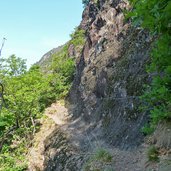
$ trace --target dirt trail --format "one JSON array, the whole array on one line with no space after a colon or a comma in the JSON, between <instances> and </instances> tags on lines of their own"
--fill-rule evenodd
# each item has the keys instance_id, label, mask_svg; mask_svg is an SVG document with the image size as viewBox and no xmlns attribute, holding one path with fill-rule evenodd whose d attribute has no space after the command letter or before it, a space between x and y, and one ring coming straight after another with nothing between
<instances>
[{"instance_id":1,"label":"dirt trail","mask_svg":"<svg viewBox=\"0 0 171 171\"><path fill-rule=\"evenodd\" d=\"M42 118L41 123L42 124L40 130L35 135L32 148L29 151L28 157L29 163L29 171L67 171L81 171L82 165L87 159L90 155L90 153L94 153L95 149L102 148L108 149L113 157L113 161L110 166L110 171L156 171L170 171L170 164L167 170L159 169L158 163L149 163L147 159L147 150L148 148L146 144L144 144L140 147L134 150L123 150L116 148L108 147L104 142L97 138L93 131L88 131L92 125L86 125L81 119L81 117L75 120L71 120L68 110L65 106L63 102L56 102L46 109L44 118Z\"/></svg>"},{"instance_id":2,"label":"dirt trail","mask_svg":"<svg viewBox=\"0 0 171 171\"><path fill-rule=\"evenodd\" d=\"M55 102L57 103L53 103L50 107L45 110L45 114L43 118L41 120L41 127L39 131L35 134L33 142L33 146L29 151L28 157L29 163L29 169L27 170L32 171L43 170L44 168L43 164L44 164L45 157L44 155L45 147L44 142L49 135L53 133L52 132L56 130L58 126L63 126L61 125L67 124L69 118L67 109L66 109L62 103L63 102Z\"/></svg>"},{"instance_id":3,"label":"dirt trail","mask_svg":"<svg viewBox=\"0 0 171 171\"><path fill-rule=\"evenodd\" d=\"M56 152L58 149L54 149L50 147L53 143L56 145L53 141L54 138L57 137L60 139L61 133L66 135L69 140L70 145L68 146L72 146L72 153L73 153L73 149L77 149L76 150L73 154L77 153L79 154L80 150L85 152L84 148L89 145L92 150L92 154L94 149L101 148L105 146L103 141L98 140L92 141L92 139L96 135L88 133L90 134L88 135L86 131L91 125L87 126L84 122L82 122L80 118L77 119L73 121L71 121L68 112L63 103L59 102L55 103L53 103L50 107L46 109L45 113L45 117L41 120L41 125L42 123L40 130L35 135L33 146L30 150L29 153L28 157L29 163L29 171L41 171L46 170L44 164L46 159L45 155L47 153L50 158L54 157ZM115 158L115 161L113 161L118 163L118 165L117 166L115 162L115 166L116 167L118 171L129 171L133 166L134 168L135 164L139 159L140 158L136 154L136 153L132 155L131 151L126 153L123 151L121 151L117 149L109 149L110 151L112 150L113 157ZM50 168L50 165L48 170L55 170L57 169ZM56 130L58 135L54 134ZM62 137L59 141L63 141ZM70 171L70 169L66 169L63 171L67 170ZM138 169L134 170L140 171L142 171ZM88 155L91 152L87 152ZM49 138L49 141L46 139ZM60 132L58 132L59 128ZM50 137L53 135L54 137ZM61 149L64 147L60 147L61 148ZM57 141L59 140L54 140ZM126 167L124 166L127 165ZM60 171L63 169L59 170ZM75 171L77 170L72 170Z\"/></svg>"}]
</instances>

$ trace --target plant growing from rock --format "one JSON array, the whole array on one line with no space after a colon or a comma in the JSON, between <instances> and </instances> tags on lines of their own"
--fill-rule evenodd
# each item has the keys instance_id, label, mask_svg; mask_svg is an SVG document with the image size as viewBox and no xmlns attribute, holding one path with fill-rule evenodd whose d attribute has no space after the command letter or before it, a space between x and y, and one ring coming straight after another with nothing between
<instances>
[{"instance_id":1,"label":"plant growing from rock","mask_svg":"<svg viewBox=\"0 0 171 171\"><path fill-rule=\"evenodd\" d=\"M129 12L127 17L131 17L133 22L134 26L139 26L146 29L151 33L151 37L154 39L152 47L151 56L151 63L147 67L147 72L152 76L152 80L151 84L146 86L146 89L142 97L145 102L146 100L146 104L145 111L150 109L150 113L151 121L150 126L153 130L160 121L165 121L170 122L171 116L171 47L171 20L170 22L171 16L171 0L164 0L160 1L156 0L130 0L133 8L131 12Z\"/></svg>"},{"instance_id":2,"label":"plant growing from rock","mask_svg":"<svg viewBox=\"0 0 171 171\"><path fill-rule=\"evenodd\" d=\"M158 155L159 157L159 153L156 147L154 146L150 147L148 150L148 155L147 153L148 157L148 160L151 161L158 161L159 159Z\"/></svg>"},{"instance_id":3,"label":"plant growing from rock","mask_svg":"<svg viewBox=\"0 0 171 171\"><path fill-rule=\"evenodd\" d=\"M112 156L106 149L100 148L96 150L95 153L90 156L89 160L85 163L84 167L84 171L97 171L108 170L113 171L113 168L110 167L110 165L112 162L113 157Z\"/></svg>"}]
</instances>

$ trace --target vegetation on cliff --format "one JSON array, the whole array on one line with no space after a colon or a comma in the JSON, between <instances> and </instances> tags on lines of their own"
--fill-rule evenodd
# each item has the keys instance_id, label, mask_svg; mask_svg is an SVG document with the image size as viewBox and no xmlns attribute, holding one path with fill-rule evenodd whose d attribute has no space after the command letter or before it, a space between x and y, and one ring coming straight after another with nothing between
<instances>
[{"instance_id":1,"label":"vegetation on cliff","mask_svg":"<svg viewBox=\"0 0 171 171\"><path fill-rule=\"evenodd\" d=\"M146 90L142 98L146 101L146 105L145 110L149 110L150 108L151 123L150 125L151 129L143 129L148 132L152 129L154 129L155 125L162 120L169 121L171 117L171 47L171 11L171 0L164 0L160 1L156 0L130 0L133 7L132 11L127 15L132 18L134 25L142 27L150 31L151 35L155 40L152 47L151 56L151 62L147 68L147 72L152 76L152 80L151 84L146 86Z\"/></svg>"},{"instance_id":2,"label":"vegetation on cliff","mask_svg":"<svg viewBox=\"0 0 171 171\"><path fill-rule=\"evenodd\" d=\"M0 112L0 166L1 164L0 170L5 171L10 171L25 170L27 167L27 163L24 156L26 155L28 149L31 144L30 141L33 137L35 133L39 128L39 120L43 115L44 109L54 101L58 99L64 98L67 94L72 82L75 69L75 64L74 57L69 57L68 53L68 49L70 44L74 44L75 47L82 45L84 40L84 33L81 29L76 29L76 31L72 34L70 42L63 47L61 51L57 53L52 55L53 62L49 68L50 72L45 74L42 71L38 65L33 65L27 72L25 61L13 55L6 59L1 59L0 77L3 82L4 88L4 104Z\"/></svg>"},{"instance_id":3,"label":"vegetation on cliff","mask_svg":"<svg viewBox=\"0 0 171 171\"><path fill-rule=\"evenodd\" d=\"M66 97L73 81L75 68L76 54L80 53L85 42L84 35L86 31L76 28L74 32L71 35L71 40L62 47L61 50L51 56L52 61L50 63L46 72L42 70L41 66L34 65L27 72L25 61L13 55L6 59L1 59L0 64L0 78L3 82L4 88L4 105L0 112L0 170L5 171L19 171L27 169L27 162L24 157L27 153L28 149L31 145L31 141L36 131L38 131L40 125L39 120L43 115L44 109L54 101L58 99L62 99ZM153 0L130 0L132 4L133 8L131 12L129 12L128 17L132 17L134 26L142 27L149 30L154 41L151 56L151 60L147 70L152 79L151 84L146 86L146 90L142 97L145 111L150 110L151 118L150 128L145 128L146 133L155 128L156 124L161 121L165 121L169 122L171 117L171 48L170 50L171 42L171 25L170 21L171 15L171 0L165 0L161 1ZM87 162L85 166L85 170L104 168L104 165L111 164L113 156L107 151L103 149L99 149ZM148 155L150 160L158 160L158 152L156 148L151 148ZM99 78L104 80L99 89L108 83L105 79L105 74L104 70ZM107 126L112 117L106 115L106 126ZM87 0L82 0L83 4L86 6L91 1ZM125 89L120 89L125 97L126 93ZM133 103L130 107L131 115L133 112ZM109 101L107 101L107 109L110 108ZM91 73L93 76L97 73L95 71ZM100 1L94 0L94 4ZM123 133L115 137L123 136ZM126 141L129 136L126 135Z\"/></svg>"}]
</instances>

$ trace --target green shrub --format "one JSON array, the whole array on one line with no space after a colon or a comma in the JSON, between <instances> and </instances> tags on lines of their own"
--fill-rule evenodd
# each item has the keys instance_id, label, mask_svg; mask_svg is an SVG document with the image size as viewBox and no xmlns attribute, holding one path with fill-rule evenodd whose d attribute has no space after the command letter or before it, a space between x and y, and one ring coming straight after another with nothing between
<instances>
[{"instance_id":1,"label":"green shrub","mask_svg":"<svg viewBox=\"0 0 171 171\"><path fill-rule=\"evenodd\" d=\"M109 168L109 164L113 163L112 162L112 155L106 150L102 148L98 149L97 149L94 154L91 155L88 161L84 164L83 168L85 168L82 170L87 171L96 171L109 170L113 171L113 169Z\"/></svg>"},{"instance_id":2,"label":"green shrub","mask_svg":"<svg viewBox=\"0 0 171 171\"><path fill-rule=\"evenodd\" d=\"M13 60L9 60L11 57L3 60L1 64L0 73L3 77L2 78L4 86L4 97L6 104L7 108L3 107L0 111L0 144L2 141L2 150L0 154L0 170L6 171L7 170L11 171L15 170L25 170L26 166L25 157L30 140L33 135L38 128L36 124L36 120L42 117L42 111L49 105L54 101L59 98L64 98L67 94L69 90L73 77L74 69L75 68L73 59L68 58L67 54L65 50L63 50L57 55L54 60L53 73L48 73L45 75L41 72L39 67L35 66L31 67L29 71L26 71L25 65L24 61L19 58L12 56ZM15 141L18 145L14 148L10 148L15 144ZM26 139L26 142L22 143L22 139Z\"/></svg>"},{"instance_id":3,"label":"green shrub","mask_svg":"<svg viewBox=\"0 0 171 171\"><path fill-rule=\"evenodd\" d=\"M53 55L53 59L51 67L52 72L53 72L50 77L50 83L53 88L54 93L56 93L56 97L57 99L64 98L67 94L69 90L74 77L75 67L75 62L73 58L69 58L68 53L68 45L67 45L58 53Z\"/></svg>"},{"instance_id":4,"label":"green shrub","mask_svg":"<svg viewBox=\"0 0 171 171\"><path fill-rule=\"evenodd\" d=\"M155 40L152 45L151 58L151 63L147 67L147 72L152 75L153 75L151 84L146 86L146 89L142 98L146 103L145 110L149 110L150 108L151 124L152 129L159 122L163 120L170 122L171 116L171 47L171 11L171 0L160 0L162 1L154 0L130 0L133 7L131 12L128 12L127 17L131 17L133 22L134 26L139 26L146 29L151 33L151 37Z\"/></svg>"},{"instance_id":5,"label":"green shrub","mask_svg":"<svg viewBox=\"0 0 171 171\"><path fill-rule=\"evenodd\" d=\"M58 99L62 99L66 97L68 93L72 83L74 75L75 69L75 59L68 56L68 49L70 44L74 44L75 48L82 47L84 43L84 31L80 29L76 29L74 33L71 36L71 41L64 46L62 50L52 56L52 61L49 73L42 73L39 66L34 65L27 72L25 61L13 55L6 59L0 59L0 78L2 79L4 86L4 97L6 104L7 108L3 107L0 111L0 142L2 146L2 150L0 154L0 170L5 171L21 170L25 170L27 166L25 160L25 156L27 152L27 148L30 144L29 143L31 138L37 130L39 128L36 124L36 120L42 117L42 113L47 106ZM12 148L10 147L14 145L13 141L19 142L18 146ZM23 139L27 140L23 143L21 140Z\"/></svg>"},{"instance_id":6,"label":"green shrub","mask_svg":"<svg viewBox=\"0 0 171 171\"><path fill-rule=\"evenodd\" d=\"M23 171L27 170L27 163L25 157L27 151L26 144L25 142L21 142L17 145L16 149L15 147L14 149L7 145L4 145L0 154L0 171Z\"/></svg>"},{"instance_id":7,"label":"green shrub","mask_svg":"<svg viewBox=\"0 0 171 171\"><path fill-rule=\"evenodd\" d=\"M149 148L148 153L148 157L149 161L158 161L159 159L158 154L159 156L159 153L156 147L154 146L153 146Z\"/></svg>"},{"instance_id":8,"label":"green shrub","mask_svg":"<svg viewBox=\"0 0 171 171\"><path fill-rule=\"evenodd\" d=\"M69 43L69 44L73 44L75 47L78 46L83 45L85 42L85 31L79 28L75 28L74 32L71 34L70 35L71 39Z\"/></svg>"},{"instance_id":9,"label":"green shrub","mask_svg":"<svg viewBox=\"0 0 171 171\"><path fill-rule=\"evenodd\" d=\"M149 135L153 133L154 131L154 127L153 127L150 125L146 124L142 129L142 131L145 135Z\"/></svg>"},{"instance_id":10,"label":"green shrub","mask_svg":"<svg viewBox=\"0 0 171 171\"><path fill-rule=\"evenodd\" d=\"M100 148L102 149L98 149L95 154L93 158L96 160L104 162L111 162L112 160L112 156L107 150Z\"/></svg>"}]
</instances>

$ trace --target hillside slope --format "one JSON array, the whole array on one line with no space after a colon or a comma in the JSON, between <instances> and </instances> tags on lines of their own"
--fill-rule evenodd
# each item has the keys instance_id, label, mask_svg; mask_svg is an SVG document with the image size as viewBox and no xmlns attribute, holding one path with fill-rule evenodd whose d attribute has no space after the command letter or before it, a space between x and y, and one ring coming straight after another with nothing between
<instances>
[{"instance_id":1,"label":"hillside slope","mask_svg":"<svg viewBox=\"0 0 171 171\"><path fill-rule=\"evenodd\" d=\"M149 111L141 112L139 106L143 103L139 99L143 92L143 84L151 82L151 75L147 74L145 70L146 66L149 62L150 50L150 46L152 42L148 32L138 27L132 27L129 21L125 21L124 16L124 11L130 8L128 2L124 0L109 0L111 1L102 0L96 1L90 0L89 4L85 7L82 20L79 28L86 31L86 39L82 51L77 52L75 56L76 70L73 83L66 101L65 107L68 111L70 118L66 125L60 126L48 136L44 142L44 170L75 171L82 170L89 171L98 170L139 171L156 169L169 171L171 166L169 163L164 163L165 169L162 163L149 163L147 157L147 151L149 144L147 144L145 136L142 132L142 128L149 120ZM75 54L75 46L71 43L68 49L68 54ZM60 111L52 113L55 115ZM103 149L107 150L104 153ZM161 158L161 161L166 160Z\"/></svg>"},{"instance_id":2,"label":"hillside slope","mask_svg":"<svg viewBox=\"0 0 171 171\"><path fill-rule=\"evenodd\" d=\"M42 56L42 58L35 64L37 64L44 70L48 70L49 65L52 61L52 55L57 53L61 51L63 46L58 46L60 47L54 48Z\"/></svg>"}]
</instances>

